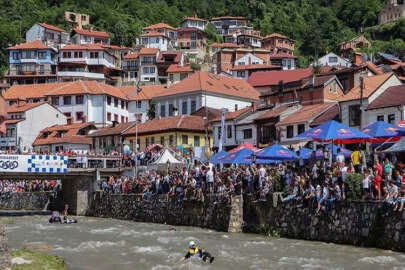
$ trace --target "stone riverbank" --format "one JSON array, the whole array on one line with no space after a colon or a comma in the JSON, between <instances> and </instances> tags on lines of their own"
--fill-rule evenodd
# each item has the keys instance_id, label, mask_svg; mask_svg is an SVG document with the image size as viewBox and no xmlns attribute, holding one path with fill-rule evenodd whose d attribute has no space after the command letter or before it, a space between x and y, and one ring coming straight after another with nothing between
<instances>
[{"instance_id":1,"label":"stone riverbank","mask_svg":"<svg viewBox=\"0 0 405 270\"><path fill-rule=\"evenodd\" d=\"M50 194L54 194L51 192L21 192L23 193L18 193L4 194L0 195L0 210L43 210L47 206Z\"/></svg>"},{"instance_id":2,"label":"stone riverbank","mask_svg":"<svg viewBox=\"0 0 405 270\"><path fill-rule=\"evenodd\" d=\"M11 264L9 252L7 243L7 239L4 228L4 225L0 224L0 269L9 270L11 269Z\"/></svg>"}]
</instances>

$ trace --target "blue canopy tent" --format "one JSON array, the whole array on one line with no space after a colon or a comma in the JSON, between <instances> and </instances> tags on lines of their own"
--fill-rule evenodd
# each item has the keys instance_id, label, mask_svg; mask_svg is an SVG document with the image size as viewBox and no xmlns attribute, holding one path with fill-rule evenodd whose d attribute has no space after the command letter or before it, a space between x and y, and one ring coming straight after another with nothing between
<instances>
[{"instance_id":1,"label":"blue canopy tent","mask_svg":"<svg viewBox=\"0 0 405 270\"><path fill-rule=\"evenodd\" d=\"M225 164L252 164L252 161L251 156L254 152L251 150L244 148L238 151L227 155L223 157L218 159L218 163Z\"/></svg>"},{"instance_id":2,"label":"blue canopy tent","mask_svg":"<svg viewBox=\"0 0 405 270\"><path fill-rule=\"evenodd\" d=\"M357 130L349 127L333 120L331 120L317 127L311 129L298 135L297 138L311 138L315 141L322 142L331 142L337 144L350 144L363 142L367 140L367 139L371 139L371 136Z\"/></svg>"},{"instance_id":3,"label":"blue canopy tent","mask_svg":"<svg viewBox=\"0 0 405 270\"><path fill-rule=\"evenodd\" d=\"M336 156L338 153L339 148L345 158L350 158L352 152L349 150L342 147L337 146L333 146L333 148L331 144L326 145L326 148L331 149L333 149L333 156ZM306 148L301 148L300 151L299 157L305 160L310 159L310 158L312 154L313 150ZM323 158L323 151L320 149L318 149L315 154L316 154L316 159L319 160Z\"/></svg>"},{"instance_id":4,"label":"blue canopy tent","mask_svg":"<svg viewBox=\"0 0 405 270\"><path fill-rule=\"evenodd\" d=\"M282 146L277 144L272 145L256 152L256 156L258 161L262 159L265 160L293 160L298 158L297 154L294 152Z\"/></svg>"},{"instance_id":5,"label":"blue canopy tent","mask_svg":"<svg viewBox=\"0 0 405 270\"><path fill-rule=\"evenodd\" d=\"M382 121L378 121L376 122L371 124L367 126L362 129L362 132L372 137L369 141L374 143L395 142L399 141L401 137L405 135L405 129L401 127L394 125Z\"/></svg>"},{"instance_id":6,"label":"blue canopy tent","mask_svg":"<svg viewBox=\"0 0 405 270\"><path fill-rule=\"evenodd\" d=\"M226 151L222 150L221 151L213 155L210 160L210 163L217 164L219 163L219 159L223 158L228 155L229 155Z\"/></svg>"},{"instance_id":7,"label":"blue canopy tent","mask_svg":"<svg viewBox=\"0 0 405 270\"><path fill-rule=\"evenodd\" d=\"M299 158L300 158L305 160L310 158L312 154L313 150L312 150L308 148L304 147L299 150Z\"/></svg>"}]
</instances>

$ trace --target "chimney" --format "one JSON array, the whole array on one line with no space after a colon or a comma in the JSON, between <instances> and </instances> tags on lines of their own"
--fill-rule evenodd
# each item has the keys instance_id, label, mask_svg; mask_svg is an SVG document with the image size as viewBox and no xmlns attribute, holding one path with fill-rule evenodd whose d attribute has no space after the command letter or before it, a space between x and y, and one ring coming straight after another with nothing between
<instances>
[{"instance_id":1,"label":"chimney","mask_svg":"<svg viewBox=\"0 0 405 270\"><path fill-rule=\"evenodd\" d=\"M353 58L353 64L357 66L361 65L363 62L362 55L359 53L354 53Z\"/></svg>"}]
</instances>

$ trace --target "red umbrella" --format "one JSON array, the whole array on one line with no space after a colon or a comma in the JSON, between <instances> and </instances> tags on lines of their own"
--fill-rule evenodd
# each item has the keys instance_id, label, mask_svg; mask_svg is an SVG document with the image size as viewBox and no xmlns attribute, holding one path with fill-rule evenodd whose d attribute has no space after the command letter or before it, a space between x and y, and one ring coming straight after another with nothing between
<instances>
[{"instance_id":1,"label":"red umbrella","mask_svg":"<svg viewBox=\"0 0 405 270\"><path fill-rule=\"evenodd\" d=\"M249 143L245 143L247 142L243 143L235 148L227 152L229 153L233 153L238 151L242 149L248 149L252 151L257 151L261 149L255 147Z\"/></svg>"}]
</instances>

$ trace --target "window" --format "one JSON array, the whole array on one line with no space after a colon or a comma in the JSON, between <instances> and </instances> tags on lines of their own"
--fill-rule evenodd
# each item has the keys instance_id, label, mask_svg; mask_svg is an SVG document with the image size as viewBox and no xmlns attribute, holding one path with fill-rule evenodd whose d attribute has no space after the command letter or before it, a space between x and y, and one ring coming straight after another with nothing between
<instances>
[{"instance_id":1,"label":"window","mask_svg":"<svg viewBox=\"0 0 405 270\"><path fill-rule=\"evenodd\" d=\"M38 52L38 59L46 59L46 52Z\"/></svg>"},{"instance_id":2,"label":"window","mask_svg":"<svg viewBox=\"0 0 405 270\"><path fill-rule=\"evenodd\" d=\"M160 115L161 117L165 117L166 116L166 112L165 105L161 105L160 111Z\"/></svg>"},{"instance_id":3,"label":"window","mask_svg":"<svg viewBox=\"0 0 405 270\"><path fill-rule=\"evenodd\" d=\"M169 137L169 144L170 146L174 145L174 137L175 136L171 135Z\"/></svg>"},{"instance_id":4,"label":"window","mask_svg":"<svg viewBox=\"0 0 405 270\"><path fill-rule=\"evenodd\" d=\"M74 58L83 58L83 53L81 51L78 51L74 52Z\"/></svg>"},{"instance_id":5,"label":"window","mask_svg":"<svg viewBox=\"0 0 405 270\"><path fill-rule=\"evenodd\" d=\"M245 71L237 71L237 77L240 78L244 78L245 76Z\"/></svg>"},{"instance_id":6,"label":"window","mask_svg":"<svg viewBox=\"0 0 405 270\"><path fill-rule=\"evenodd\" d=\"M117 122L118 122L118 114L114 114L114 121Z\"/></svg>"},{"instance_id":7,"label":"window","mask_svg":"<svg viewBox=\"0 0 405 270\"><path fill-rule=\"evenodd\" d=\"M114 98L114 107L118 107L118 99L116 98Z\"/></svg>"},{"instance_id":8,"label":"window","mask_svg":"<svg viewBox=\"0 0 405 270\"><path fill-rule=\"evenodd\" d=\"M293 138L294 134L294 126L287 126L287 138Z\"/></svg>"},{"instance_id":9,"label":"window","mask_svg":"<svg viewBox=\"0 0 405 270\"><path fill-rule=\"evenodd\" d=\"M180 73L180 81L188 77L188 73Z\"/></svg>"},{"instance_id":10,"label":"window","mask_svg":"<svg viewBox=\"0 0 405 270\"><path fill-rule=\"evenodd\" d=\"M227 127L227 138L232 138L232 127L233 126L229 125Z\"/></svg>"},{"instance_id":11,"label":"window","mask_svg":"<svg viewBox=\"0 0 405 270\"><path fill-rule=\"evenodd\" d=\"M90 58L97 59L95 58L99 58L99 53L97 52L90 52Z\"/></svg>"},{"instance_id":12,"label":"window","mask_svg":"<svg viewBox=\"0 0 405 270\"><path fill-rule=\"evenodd\" d=\"M83 104L84 102L84 96L83 95L79 95L77 96L76 97L76 104Z\"/></svg>"},{"instance_id":13,"label":"window","mask_svg":"<svg viewBox=\"0 0 405 270\"><path fill-rule=\"evenodd\" d=\"M59 105L59 97L52 97L52 105L57 106Z\"/></svg>"},{"instance_id":14,"label":"window","mask_svg":"<svg viewBox=\"0 0 405 270\"><path fill-rule=\"evenodd\" d=\"M165 140L163 139L165 139L163 135L161 138L160 136L160 143L161 145L165 145Z\"/></svg>"},{"instance_id":15,"label":"window","mask_svg":"<svg viewBox=\"0 0 405 270\"><path fill-rule=\"evenodd\" d=\"M111 121L111 113L108 112L107 115L107 121Z\"/></svg>"},{"instance_id":16,"label":"window","mask_svg":"<svg viewBox=\"0 0 405 270\"><path fill-rule=\"evenodd\" d=\"M85 15L81 15L81 19L82 21L86 21L87 19Z\"/></svg>"},{"instance_id":17,"label":"window","mask_svg":"<svg viewBox=\"0 0 405 270\"><path fill-rule=\"evenodd\" d=\"M173 104L169 104L169 114L167 115L172 116L173 116L174 112L174 108Z\"/></svg>"},{"instance_id":18,"label":"window","mask_svg":"<svg viewBox=\"0 0 405 270\"><path fill-rule=\"evenodd\" d=\"M188 106L187 101L183 101L185 102L182 102L182 112L183 116L185 114L187 114L187 108Z\"/></svg>"},{"instance_id":19,"label":"window","mask_svg":"<svg viewBox=\"0 0 405 270\"><path fill-rule=\"evenodd\" d=\"M125 121L125 117L123 116L121 116L121 123L124 123Z\"/></svg>"},{"instance_id":20,"label":"window","mask_svg":"<svg viewBox=\"0 0 405 270\"><path fill-rule=\"evenodd\" d=\"M151 143L152 145L155 144L155 137L151 137Z\"/></svg>"},{"instance_id":21,"label":"window","mask_svg":"<svg viewBox=\"0 0 405 270\"><path fill-rule=\"evenodd\" d=\"M304 132L305 132L305 124L299 124L298 127L298 134L300 134Z\"/></svg>"},{"instance_id":22,"label":"window","mask_svg":"<svg viewBox=\"0 0 405 270\"><path fill-rule=\"evenodd\" d=\"M187 143L188 145L188 136L186 135L182 135L182 144L186 145Z\"/></svg>"},{"instance_id":23,"label":"window","mask_svg":"<svg viewBox=\"0 0 405 270\"><path fill-rule=\"evenodd\" d=\"M329 63L337 63L338 62L338 58L336 57L329 57Z\"/></svg>"},{"instance_id":24,"label":"window","mask_svg":"<svg viewBox=\"0 0 405 270\"><path fill-rule=\"evenodd\" d=\"M194 147L199 147L200 145L200 137L198 136L194 136Z\"/></svg>"},{"instance_id":25,"label":"window","mask_svg":"<svg viewBox=\"0 0 405 270\"><path fill-rule=\"evenodd\" d=\"M71 96L64 96L63 99L63 104L66 105L71 105Z\"/></svg>"},{"instance_id":26,"label":"window","mask_svg":"<svg viewBox=\"0 0 405 270\"><path fill-rule=\"evenodd\" d=\"M361 122L361 114L360 105L353 105L349 106L349 125L352 126L360 126Z\"/></svg>"},{"instance_id":27,"label":"window","mask_svg":"<svg viewBox=\"0 0 405 270\"><path fill-rule=\"evenodd\" d=\"M107 105L111 105L111 98L109 95L107 98Z\"/></svg>"},{"instance_id":28,"label":"window","mask_svg":"<svg viewBox=\"0 0 405 270\"><path fill-rule=\"evenodd\" d=\"M20 55L19 52L13 52L12 56L13 60L19 60L20 59Z\"/></svg>"},{"instance_id":29,"label":"window","mask_svg":"<svg viewBox=\"0 0 405 270\"><path fill-rule=\"evenodd\" d=\"M174 82L174 75L175 74L171 73L169 75L169 80L170 82Z\"/></svg>"},{"instance_id":30,"label":"window","mask_svg":"<svg viewBox=\"0 0 405 270\"><path fill-rule=\"evenodd\" d=\"M243 135L244 139L251 139L252 137L252 129L244 129L243 131Z\"/></svg>"},{"instance_id":31,"label":"window","mask_svg":"<svg viewBox=\"0 0 405 270\"><path fill-rule=\"evenodd\" d=\"M39 65L39 74L44 74L45 73L45 69L44 65Z\"/></svg>"},{"instance_id":32,"label":"window","mask_svg":"<svg viewBox=\"0 0 405 270\"><path fill-rule=\"evenodd\" d=\"M63 114L68 118L72 117L71 116L71 113L70 112L67 112Z\"/></svg>"},{"instance_id":33,"label":"window","mask_svg":"<svg viewBox=\"0 0 405 270\"><path fill-rule=\"evenodd\" d=\"M63 58L71 58L71 52L63 52Z\"/></svg>"},{"instance_id":34,"label":"window","mask_svg":"<svg viewBox=\"0 0 405 270\"><path fill-rule=\"evenodd\" d=\"M388 123L393 124L395 123L395 114L389 114L388 117Z\"/></svg>"},{"instance_id":35,"label":"window","mask_svg":"<svg viewBox=\"0 0 405 270\"><path fill-rule=\"evenodd\" d=\"M83 112L76 112L76 120L78 121L83 119Z\"/></svg>"},{"instance_id":36,"label":"window","mask_svg":"<svg viewBox=\"0 0 405 270\"><path fill-rule=\"evenodd\" d=\"M377 115L377 121L384 121L384 115Z\"/></svg>"},{"instance_id":37,"label":"window","mask_svg":"<svg viewBox=\"0 0 405 270\"><path fill-rule=\"evenodd\" d=\"M239 62L238 65L245 65L245 62Z\"/></svg>"},{"instance_id":38,"label":"window","mask_svg":"<svg viewBox=\"0 0 405 270\"><path fill-rule=\"evenodd\" d=\"M137 101L136 104L137 108L141 108L142 106L142 101Z\"/></svg>"},{"instance_id":39,"label":"window","mask_svg":"<svg viewBox=\"0 0 405 270\"><path fill-rule=\"evenodd\" d=\"M191 102L191 113L192 113L196 111L196 102L197 101L193 100Z\"/></svg>"}]
</instances>

